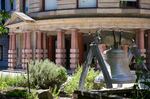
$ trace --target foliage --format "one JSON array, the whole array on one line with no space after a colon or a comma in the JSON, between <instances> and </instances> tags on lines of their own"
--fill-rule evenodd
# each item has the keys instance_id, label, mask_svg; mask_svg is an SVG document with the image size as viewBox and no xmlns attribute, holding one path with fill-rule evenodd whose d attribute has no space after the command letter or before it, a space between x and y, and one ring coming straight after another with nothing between
<instances>
[{"instance_id":1,"label":"foliage","mask_svg":"<svg viewBox=\"0 0 150 99\"><path fill-rule=\"evenodd\" d=\"M145 71L139 68L137 68L136 71L136 78L137 76L136 82L133 88L135 90L135 94L133 95L133 99L148 99L146 98L150 97L150 76L148 75L150 75L149 71ZM140 56L141 57L136 58L136 62L138 65L139 66L142 64L143 60L144 59Z\"/></svg>"},{"instance_id":2,"label":"foliage","mask_svg":"<svg viewBox=\"0 0 150 99\"><path fill-rule=\"evenodd\" d=\"M14 89L15 90L11 90L6 92L6 96L13 97L26 97L27 90L26 92L26 90Z\"/></svg>"},{"instance_id":3,"label":"foliage","mask_svg":"<svg viewBox=\"0 0 150 99\"><path fill-rule=\"evenodd\" d=\"M60 88L59 90L56 85L54 88L50 88L50 92L55 99L59 99Z\"/></svg>"},{"instance_id":4,"label":"foliage","mask_svg":"<svg viewBox=\"0 0 150 99\"><path fill-rule=\"evenodd\" d=\"M8 33L8 29L4 26L5 19L6 21L10 16L8 13L8 12L2 10L1 12L0 10L0 34L3 34Z\"/></svg>"},{"instance_id":5,"label":"foliage","mask_svg":"<svg viewBox=\"0 0 150 99\"><path fill-rule=\"evenodd\" d=\"M11 76L9 75L1 75L0 80L1 84L0 82L0 90L3 90L8 88L9 87L14 87L25 86L26 84L26 79L24 75Z\"/></svg>"},{"instance_id":6,"label":"foliage","mask_svg":"<svg viewBox=\"0 0 150 99\"><path fill-rule=\"evenodd\" d=\"M61 66L59 66L48 60L35 60L37 61L33 61L29 63L29 69L30 77L30 81L31 85L37 88L48 89L49 87L54 88L56 85L57 87L58 88L59 88L61 84L65 82L67 79L67 73L65 68Z\"/></svg>"},{"instance_id":7,"label":"foliage","mask_svg":"<svg viewBox=\"0 0 150 99\"><path fill-rule=\"evenodd\" d=\"M69 94L71 94L75 91L73 90L77 90L78 88L79 80L81 75L82 69L82 67L78 66L78 68L77 68L75 73L73 75L71 79L67 82L66 83L65 85L64 83L64 91ZM85 80L85 90L97 89L101 89L104 85L103 83L98 84L94 83L94 80L97 75L98 77L99 72L94 70L93 68L89 68L88 74Z\"/></svg>"},{"instance_id":8,"label":"foliage","mask_svg":"<svg viewBox=\"0 0 150 99\"><path fill-rule=\"evenodd\" d=\"M38 99L38 96L36 91L34 89L31 93L27 93L26 95L26 99Z\"/></svg>"},{"instance_id":9,"label":"foliage","mask_svg":"<svg viewBox=\"0 0 150 99\"><path fill-rule=\"evenodd\" d=\"M27 90L21 89L16 89L8 91L6 93L7 98L8 97L20 97L26 99L38 99L38 97L37 92L33 90L31 93L28 93Z\"/></svg>"},{"instance_id":10,"label":"foliage","mask_svg":"<svg viewBox=\"0 0 150 99\"><path fill-rule=\"evenodd\" d=\"M0 85L0 90L6 90L8 87L7 83L5 82L1 82Z\"/></svg>"}]
</instances>

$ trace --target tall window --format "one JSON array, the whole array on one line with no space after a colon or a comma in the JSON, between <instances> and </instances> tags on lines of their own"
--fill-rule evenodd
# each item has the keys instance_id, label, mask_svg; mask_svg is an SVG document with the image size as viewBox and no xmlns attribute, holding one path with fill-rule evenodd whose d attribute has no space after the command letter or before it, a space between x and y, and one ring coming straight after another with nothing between
<instances>
[{"instance_id":1,"label":"tall window","mask_svg":"<svg viewBox=\"0 0 150 99\"><path fill-rule=\"evenodd\" d=\"M27 0L23 0L23 12L26 13L28 12L29 6L29 1Z\"/></svg>"},{"instance_id":2,"label":"tall window","mask_svg":"<svg viewBox=\"0 0 150 99\"><path fill-rule=\"evenodd\" d=\"M44 0L44 7L45 5L44 9L47 10L53 10L57 9L57 0Z\"/></svg>"},{"instance_id":3,"label":"tall window","mask_svg":"<svg viewBox=\"0 0 150 99\"><path fill-rule=\"evenodd\" d=\"M16 0L0 0L0 5L1 3L0 8L1 10L12 11L12 10L16 10Z\"/></svg>"},{"instance_id":4,"label":"tall window","mask_svg":"<svg viewBox=\"0 0 150 99\"><path fill-rule=\"evenodd\" d=\"M0 45L0 61L4 60L3 59L3 47L4 46Z\"/></svg>"},{"instance_id":5,"label":"tall window","mask_svg":"<svg viewBox=\"0 0 150 99\"><path fill-rule=\"evenodd\" d=\"M1 8L2 3L1 0L0 1L0 10L2 10L2 6Z\"/></svg>"},{"instance_id":6,"label":"tall window","mask_svg":"<svg viewBox=\"0 0 150 99\"><path fill-rule=\"evenodd\" d=\"M13 0L12 4L13 3L12 7L13 5L12 9L13 7L13 10L17 10L16 9L17 4L16 6L16 0Z\"/></svg>"},{"instance_id":7,"label":"tall window","mask_svg":"<svg viewBox=\"0 0 150 99\"><path fill-rule=\"evenodd\" d=\"M10 11L11 9L11 1L9 0L5 0L5 9L6 11Z\"/></svg>"},{"instance_id":8,"label":"tall window","mask_svg":"<svg viewBox=\"0 0 150 99\"><path fill-rule=\"evenodd\" d=\"M90 8L94 7L92 8L97 7L97 0L78 0L78 8L89 8L92 7Z\"/></svg>"},{"instance_id":9,"label":"tall window","mask_svg":"<svg viewBox=\"0 0 150 99\"><path fill-rule=\"evenodd\" d=\"M138 0L120 0L120 7L125 8L137 8L138 6Z\"/></svg>"}]
</instances>

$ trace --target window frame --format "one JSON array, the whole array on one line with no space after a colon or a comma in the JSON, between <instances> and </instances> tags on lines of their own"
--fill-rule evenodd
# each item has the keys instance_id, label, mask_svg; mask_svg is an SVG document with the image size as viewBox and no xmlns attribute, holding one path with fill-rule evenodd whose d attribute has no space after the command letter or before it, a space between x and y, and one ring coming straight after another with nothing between
<instances>
[{"instance_id":1,"label":"window frame","mask_svg":"<svg viewBox=\"0 0 150 99\"><path fill-rule=\"evenodd\" d=\"M79 7L79 0L77 0L76 4L77 2L76 7L78 9L85 9L94 8L98 8L98 0L96 0L96 7Z\"/></svg>"},{"instance_id":2,"label":"window frame","mask_svg":"<svg viewBox=\"0 0 150 99\"><path fill-rule=\"evenodd\" d=\"M3 45L0 45L0 51L1 49L0 57L0 61L3 61Z\"/></svg>"},{"instance_id":3,"label":"window frame","mask_svg":"<svg viewBox=\"0 0 150 99\"><path fill-rule=\"evenodd\" d=\"M27 13L28 13L29 9L29 5L28 5L28 10L26 12L26 0L22 0L23 6L22 5L22 9L23 7L22 12ZM29 1L30 0L28 0L28 4L29 4Z\"/></svg>"},{"instance_id":4,"label":"window frame","mask_svg":"<svg viewBox=\"0 0 150 99\"><path fill-rule=\"evenodd\" d=\"M58 8L58 4L57 7L56 9L46 10L45 7L45 0L42 0L42 11L56 11Z\"/></svg>"},{"instance_id":5,"label":"window frame","mask_svg":"<svg viewBox=\"0 0 150 99\"><path fill-rule=\"evenodd\" d=\"M124 6L122 4L123 1L120 0L119 5L120 5L120 8L125 8L125 9L128 8L128 9L140 8L140 6L139 6L139 0L137 0L135 1L136 5L135 6L132 6L131 7L126 5ZM126 1L126 2L130 2L130 1ZM125 2L125 1L124 2Z\"/></svg>"}]
</instances>

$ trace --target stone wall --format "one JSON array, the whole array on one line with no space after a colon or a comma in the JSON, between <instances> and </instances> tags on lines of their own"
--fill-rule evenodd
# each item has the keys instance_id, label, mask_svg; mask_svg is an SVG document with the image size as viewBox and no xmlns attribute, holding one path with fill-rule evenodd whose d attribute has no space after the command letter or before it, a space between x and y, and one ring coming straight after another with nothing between
<instances>
[{"instance_id":1,"label":"stone wall","mask_svg":"<svg viewBox=\"0 0 150 99\"><path fill-rule=\"evenodd\" d=\"M98 0L98 7L107 8L112 8L119 7L119 2L120 4L119 0Z\"/></svg>"},{"instance_id":2,"label":"stone wall","mask_svg":"<svg viewBox=\"0 0 150 99\"><path fill-rule=\"evenodd\" d=\"M37 12L42 11L43 7L42 8L43 3L42 0L29 0L29 6L30 4L29 8L29 12L27 13Z\"/></svg>"},{"instance_id":3,"label":"stone wall","mask_svg":"<svg viewBox=\"0 0 150 99\"><path fill-rule=\"evenodd\" d=\"M77 0L57 0L58 8L56 9L73 9L77 8ZM119 8L120 6L120 0L98 0L98 7L101 8ZM29 0L29 6L30 4L29 8L29 12L27 13L39 12L43 10L43 0ZM140 0L140 7L145 9L146 8L150 8L150 0ZM22 4L20 0L17 0L18 4L17 3L18 7L17 5L17 11L19 11L19 6L21 10L21 6Z\"/></svg>"},{"instance_id":4,"label":"stone wall","mask_svg":"<svg viewBox=\"0 0 150 99\"><path fill-rule=\"evenodd\" d=\"M145 8L150 9L150 0L140 0L140 6L141 8Z\"/></svg>"},{"instance_id":5,"label":"stone wall","mask_svg":"<svg viewBox=\"0 0 150 99\"><path fill-rule=\"evenodd\" d=\"M78 7L77 6L77 0L58 0L58 9L70 9Z\"/></svg>"}]
</instances>

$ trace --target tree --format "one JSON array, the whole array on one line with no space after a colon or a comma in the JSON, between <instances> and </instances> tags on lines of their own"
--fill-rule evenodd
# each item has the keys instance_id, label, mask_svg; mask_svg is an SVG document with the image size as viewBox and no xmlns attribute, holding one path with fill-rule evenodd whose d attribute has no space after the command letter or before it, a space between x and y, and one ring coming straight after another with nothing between
<instances>
[{"instance_id":1,"label":"tree","mask_svg":"<svg viewBox=\"0 0 150 99\"><path fill-rule=\"evenodd\" d=\"M1 10L0 13L0 35L8 33L8 29L4 26L5 21L10 17L9 13L3 10Z\"/></svg>"}]
</instances>

